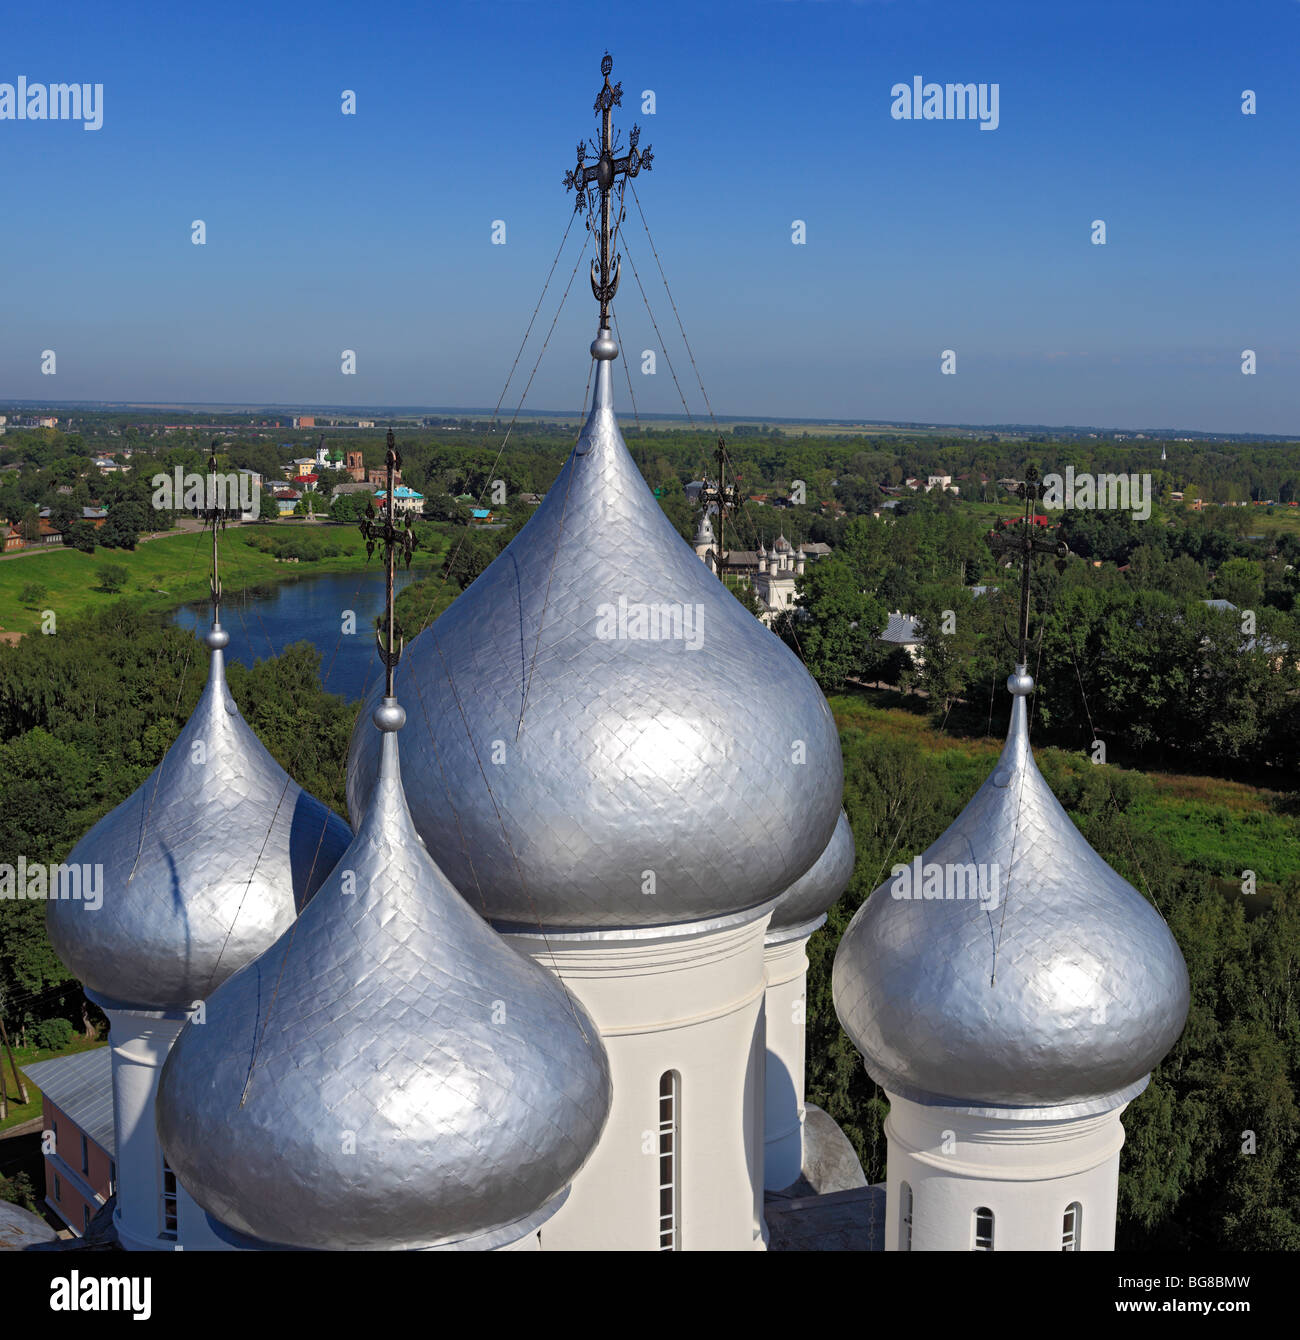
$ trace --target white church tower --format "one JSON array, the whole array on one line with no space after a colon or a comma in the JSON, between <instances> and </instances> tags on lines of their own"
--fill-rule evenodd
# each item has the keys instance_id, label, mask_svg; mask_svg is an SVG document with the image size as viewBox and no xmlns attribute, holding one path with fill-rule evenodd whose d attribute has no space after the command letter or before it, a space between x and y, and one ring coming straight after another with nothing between
<instances>
[{"instance_id":1,"label":"white church tower","mask_svg":"<svg viewBox=\"0 0 1300 1340\"><path fill-rule=\"evenodd\" d=\"M794 1184L804 1168L807 944L813 933L825 922L827 910L844 893L852 877L855 859L854 839L847 816L842 810L831 840L815 864L781 896L771 916L763 944L766 968L765 1013L766 1072L764 1108L765 1151L764 1183L767 1190L781 1190Z\"/></svg>"},{"instance_id":2,"label":"white church tower","mask_svg":"<svg viewBox=\"0 0 1300 1340\"><path fill-rule=\"evenodd\" d=\"M161 1066L188 1018L224 980L271 945L320 886L350 840L346 824L285 774L240 715L225 683L223 654L230 637L220 625L214 529L213 620L205 639L210 651L210 675L196 709L156 770L136 792L93 827L68 857L69 863L103 865L103 906L53 899L47 907L47 930L56 952L109 1018L117 1167L115 1224L121 1246L132 1251L221 1246L161 1152L155 1128L155 1100Z\"/></svg>"},{"instance_id":3,"label":"white church tower","mask_svg":"<svg viewBox=\"0 0 1300 1340\"><path fill-rule=\"evenodd\" d=\"M693 541L693 546L698 557L712 569L716 570L717 560L716 539L707 510L701 516Z\"/></svg>"},{"instance_id":4,"label":"white church tower","mask_svg":"<svg viewBox=\"0 0 1300 1340\"><path fill-rule=\"evenodd\" d=\"M1114 1243L1122 1112L1181 1033L1189 1005L1188 977L1180 951L1159 912L1091 850L1037 770L1028 739L1026 699L1034 684L1021 664L1007 682L1013 699L1009 736L997 766L952 826L919 858L920 866L901 868L863 903L840 942L833 972L834 1001L841 1022L889 1099L886 1250L1112 1250Z\"/></svg>"},{"instance_id":5,"label":"white church tower","mask_svg":"<svg viewBox=\"0 0 1300 1340\"><path fill-rule=\"evenodd\" d=\"M571 456L523 530L462 596L408 647L397 673L397 694L423 707L402 753L412 818L432 855L469 903L521 950L559 976L593 1019L609 1056L614 1095L609 1122L565 1203L540 1231L542 1250L763 1250L765 936L774 903L826 850L840 813L842 770L837 730L827 702L800 662L724 588L673 528L627 451L614 414L610 302L617 284L617 260L611 254L611 187L616 176L650 166L633 130L627 157L613 159L610 116L621 95L606 55L597 106L602 119L600 159L570 172L569 183L592 194L601 250L592 285L601 304L591 410ZM378 767L373 730L357 730L349 764L349 803L355 822L367 806Z\"/></svg>"}]
</instances>

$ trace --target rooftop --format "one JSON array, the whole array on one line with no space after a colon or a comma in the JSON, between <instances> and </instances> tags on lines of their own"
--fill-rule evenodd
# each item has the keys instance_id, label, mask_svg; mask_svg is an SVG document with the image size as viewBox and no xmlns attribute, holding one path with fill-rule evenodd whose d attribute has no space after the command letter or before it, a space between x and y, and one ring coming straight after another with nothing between
<instances>
[{"instance_id":1,"label":"rooftop","mask_svg":"<svg viewBox=\"0 0 1300 1340\"><path fill-rule=\"evenodd\" d=\"M112 1157L116 1157L116 1147L113 1108L110 1047L100 1046L69 1055L22 1066L23 1071L45 1096Z\"/></svg>"}]
</instances>

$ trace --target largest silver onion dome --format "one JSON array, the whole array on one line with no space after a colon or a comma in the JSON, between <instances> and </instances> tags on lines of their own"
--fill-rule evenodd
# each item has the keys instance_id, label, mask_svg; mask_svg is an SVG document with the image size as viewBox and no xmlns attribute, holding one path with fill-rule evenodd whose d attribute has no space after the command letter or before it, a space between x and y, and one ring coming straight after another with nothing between
<instances>
[{"instance_id":1,"label":"largest silver onion dome","mask_svg":"<svg viewBox=\"0 0 1300 1340\"><path fill-rule=\"evenodd\" d=\"M856 852L852 830L846 813L842 810L829 843L812 867L782 894L773 911L767 933L769 938L782 932L805 925L822 917L847 889L853 874Z\"/></svg>"},{"instance_id":2,"label":"largest silver onion dome","mask_svg":"<svg viewBox=\"0 0 1300 1340\"><path fill-rule=\"evenodd\" d=\"M271 944L321 884L351 839L348 827L337 815L304 791L280 767L241 716L226 686L222 652L230 637L217 623L205 636L211 651L209 678L196 709L157 768L138 790L95 825L66 858L70 866L102 866L102 905L75 899L50 900L46 924L55 952L84 985L112 1001L148 1008L189 1007Z\"/></svg>"},{"instance_id":3,"label":"largest silver onion dome","mask_svg":"<svg viewBox=\"0 0 1300 1340\"><path fill-rule=\"evenodd\" d=\"M406 714L387 698L374 713L382 734L380 776L369 811L347 852L309 907L270 950L224 984L207 1003L206 1022L186 1024L161 1075L156 1124L165 1156L187 1190L215 1219L263 1243L313 1249L396 1249L511 1242L547 1216L598 1140L612 1100L607 1058L595 1027L554 976L506 944L448 883L413 828L401 785L395 732Z\"/></svg>"},{"instance_id":4,"label":"largest silver onion dome","mask_svg":"<svg viewBox=\"0 0 1300 1340\"><path fill-rule=\"evenodd\" d=\"M1133 1097L1182 1031L1189 1005L1188 977L1178 946L1158 911L1101 859L1071 822L1036 767L1028 739L1025 702L1033 682L1021 666L1007 683L1014 696L1009 736L997 766L956 820L923 855L904 875L889 879L864 902L843 936L835 958L832 986L837 1015L873 1077L889 1092L927 1103L1057 1109L1066 1114L1103 1110ZM925 897L925 877L960 868L985 876L990 898Z\"/></svg>"},{"instance_id":5,"label":"largest silver onion dome","mask_svg":"<svg viewBox=\"0 0 1300 1340\"><path fill-rule=\"evenodd\" d=\"M592 347L598 365L590 415L563 470L519 535L433 625L411 642L398 670L398 694L412 707L412 728L404 751L411 814L436 860L471 903L501 927L579 930L657 926L736 914L777 897L819 857L834 829L840 807L842 767L836 726L825 698L795 656L736 600L676 533L627 452L613 411L612 362L617 346L604 329ZM347 796L354 823L364 810L377 768L374 732L358 729L352 740Z\"/></svg>"}]
</instances>

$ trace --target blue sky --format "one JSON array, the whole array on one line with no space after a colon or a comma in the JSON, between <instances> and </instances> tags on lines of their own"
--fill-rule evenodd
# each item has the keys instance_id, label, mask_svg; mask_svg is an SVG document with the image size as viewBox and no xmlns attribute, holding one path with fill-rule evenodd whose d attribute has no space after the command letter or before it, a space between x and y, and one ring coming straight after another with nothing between
<instances>
[{"instance_id":1,"label":"blue sky","mask_svg":"<svg viewBox=\"0 0 1300 1340\"><path fill-rule=\"evenodd\" d=\"M308 6L45 5L10 8L0 52L0 82L102 82L104 127L0 119L4 319L0 324L0 398L490 406L495 404L573 206L560 183L579 138L594 133L600 57L608 46L627 95L616 125L639 120L656 161L637 187L715 410L728 415L1190 427L1217 431L1300 432L1300 174L1295 54L1300 42L1300 3L1282 0L1243 4L788 0L712 4L458 3L365 6L317 0ZM527 400L532 409L577 409L586 380L595 306L581 270ZM891 118L891 87L923 80L998 84L1000 124ZM703 406L635 210L627 242L694 413ZM614 310L632 354L657 344L629 266ZM583 239L575 226L506 407L521 388ZM681 406L661 355L655 377L631 368L639 407L666 413ZM1257 375L1240 374L1242 349L1257 351ZM340 374L341 350L356 350L357 375ZM957 352L957 375L940 375L942 350ZM56 376L40 375L42 350L57 352ZM1106 220L1107 245L1091 245L1092 220ZM342 90L356 91L357 115L341 115ZM1257 114L1241 115L1242 90L1256 91ZM192 220L205 221L207 245L191 244ZM655 115L640 114L641 91L655 91ZM805 220L807 244L791 244L793 220ZM490 241L495 219L506 221L506 245Z\"/></svg>"}]
</instances>

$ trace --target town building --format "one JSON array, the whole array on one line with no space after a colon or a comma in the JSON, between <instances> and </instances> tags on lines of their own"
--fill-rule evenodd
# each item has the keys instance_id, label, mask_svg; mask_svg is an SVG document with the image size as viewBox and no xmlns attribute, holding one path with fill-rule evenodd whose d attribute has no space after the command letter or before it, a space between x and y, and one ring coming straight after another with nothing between
<instances>
[{"instance_id":1,"label":"town building","mask_svg":"<svg viewBox=\"0 0 1300 1340\"><path fill-rule=\"evenodd\" d=\"M394 506L397 511L405 513L414 513L418 514L422 511L424 503L424 495L403 485L394 487ZM387 495L386 489L378 489L375 494L377 505L383 502Z\"/></svg>"},{"instance_id":2,"label":"town building","mask_svg":"<svg viewBox=\"0 0 1300 1340\"><path fill-rule=\"evenodd\" d=\"M97 1047L69 1055L23 1066L23 1073L41 1090L43 1128L51 1137L44 1144L45 1203L78 1237L85 1232L93 1218L114 1193L116 1178L116 1142L112 1096L110 1049Z\"/></svg>"}]
</instances>

